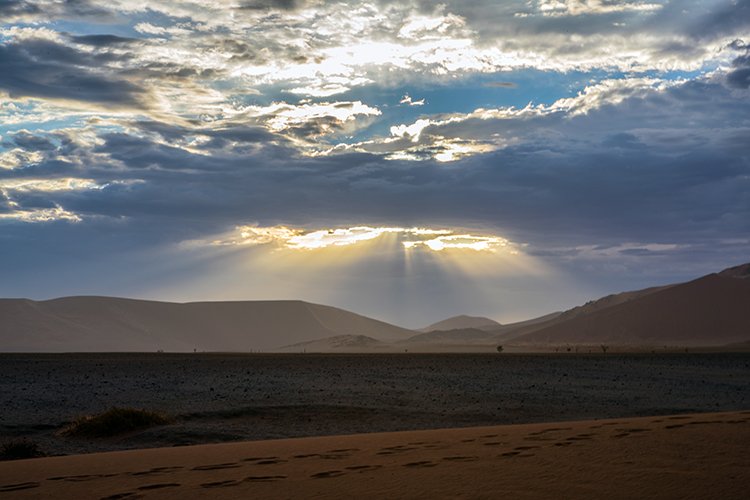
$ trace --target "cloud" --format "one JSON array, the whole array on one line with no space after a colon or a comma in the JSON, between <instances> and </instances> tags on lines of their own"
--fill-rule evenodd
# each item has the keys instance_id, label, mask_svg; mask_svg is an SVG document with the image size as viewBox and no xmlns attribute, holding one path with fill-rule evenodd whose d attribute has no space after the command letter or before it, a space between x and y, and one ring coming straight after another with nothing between
<instances>
[{"instance_id":1,"label":"cloud","mask_svg":"<svg viewBox=\"0 0 750 500\"><path fill-rule=\"evenodd\" d=\"M132 82L107 76L94 68L117 57L109 54L91 54L78 51L56 41L39 37L13 42L0 43L0 64L4 69L0 76L0 90L6 91L11 98L31 97L123 107L142 108L145 91L142 87Z\"/></svg>"},{"instance_id":2,"label":"cloud","mask_svg":"<svg viewBox=\"0 0 750 500\"><path fill-rule=\"evenodd\" d=\"M617 12L628 12L632 11L641 12L645 11L647 12L661 9L662 5L658 3L651 3L640 1L630 1L626 0L622 1L594 0L539 0L536 2L538 11L543 15L548 16L567 16L594 15L607 14Z\"/></svg>"},{"instance_id":3,"label":"cloud","mask_svg":"<svg viewBox=\"0 0 750 500\"><path fill-rule=\"evenodd\" d=\"M498 234L548 262L611 286L609 278L667 272L681 276L747 255L746 235L750 233L747 71L747 1L537 2L444 1L440 6L423 1L329 2L219 2L115 0L106 3L15 0L0 4L0 184L5 189L0 199L0 270L7 295L43 288L28 270L42 267L56 276L59 291L72 282L97 283L103 272L112 272L124 290L134 290L148 277L157 289L165 262L176 267L177 242L238 238L235 227L244 225L257 250L290 241L346 241L378 234L377 228L453 228L451 234L383 233L356 246L391 238L413 244L411 255L437 257L430 247L489 245ZM219 245L199 252L204 263L239 250ZM494 92L485 87L510 88L518 82L513 92ZM84 267L90 281L77 280ZM64 178L92 183L65 184ZM188 275L195 263L182 262Z\"/></svg>"},{"instance_id":4,"label":"cloud","mask_svg":"<svg viewBox=\"0 0 750 500\"><path fill-rule=\"evenodd\" d=\"M136 43L138 39L107 34L96 34L94 35L89 35L71 36L71 39L74 43L98 47L117 46L125 44Z\"/></svg>"},{"instance_id":5,"label":"cloud","mask_svg":"<svg viewBox=\"0 0 750 500\"><path fill-rule=\"evenodd\" d=\"M346 228L320 229L308 231L283 226L265 227L244 225L236 228L235 233L228 237L210 240L210 245L227 246L250 246L274 244L293 250L315 250L333 247L347 247L374 240L386 235L396 235L400 240L400 246L403 251L424 249L436 252L455 250L470 250L480 252L495 252L502 250L512 253L518 253L517 245L502 237L491 235L456 234L455 229L438 229L419 227L410 228L357 226Z\"/></svg>"},{"instance_id":6,"label":"cloud","mask_svg":"<svg viewBox=\"0 0 750 500\"><path fill-rule=\"evenodd\" d=\"M516 88L517 84L512 82L498 81L491 81L493 82L488 82L484 83L484 86L492 88Z\"/></svg>"},{"instance_id":7,"label":"cloud","mask_svg":"<svg viewBox=\"0 0 750 500\"><path fill-rule=\"evenodd\" d=\"M730 46L734 49L744 51L744 53L735 58L732 62L733 69L726 76L727 83L732 87L746 89L750 87L750 46L746 45L742 40L735 40Z\"/></svg>"},{"instance_id":8,"label":"cloud","mask_svg":"<svg viewBox=\"0 0 750 500\"><path fill-rule=\"evenodd\" d=\"M399 104L404 104L410 106L423 106L425 103L425 99L422 99L414 101L411 96L407 94L402 97L402 98L399 102Z\"/></svg>"}]
</instances>

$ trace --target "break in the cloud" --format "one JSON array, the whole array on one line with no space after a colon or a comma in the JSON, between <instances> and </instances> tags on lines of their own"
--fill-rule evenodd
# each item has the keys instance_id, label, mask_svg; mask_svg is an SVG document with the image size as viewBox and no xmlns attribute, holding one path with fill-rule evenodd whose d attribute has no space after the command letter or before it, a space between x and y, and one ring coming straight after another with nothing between
<instances>
[{"instance_id":1,"label":"break in the cloud","mask_svg":"<svg viewBox=\"0 0 750 500\"><path fill-rule=\"evenodd\" d=\"M465 234L448 229L356 226L349 228L323 229L308 231L281 226L267 227L249 226L238 226L236 236L225 239L217 239L210 242L214 245L254 245L279 244L286 248L298 250L308 250L347 246L374 240L384 235L397 235L402 239L401 244L404 250L425 248L433 251L454 250L468 250L488 252L497 252L500 248L512 254L518 253L516 246L506 239L498 236Z\"/></svg>"},{"instance_id":2,"label":"break in the cloud","mask_svg":"<svg viewBox=\"0 0 750 500\"><path fill-rule=\"evenodd\" d=\"M0 3L0 267L3 295L44 296L91 292L173 298L288 297L324 301L417 324L448 312L494 314L500 319L545 312L603 293L690 277L748 259L750 227L750 58L750 4L749 0L622 1L574 0L495 2L481 0L440 2L373 0L341 4L316 0L231 2L14 0ZM393 297L391 309L377 301ZM327 272L301 271L309 265ZM566 282L568 294L555 293Z\"/></svg>"}]
</instances>

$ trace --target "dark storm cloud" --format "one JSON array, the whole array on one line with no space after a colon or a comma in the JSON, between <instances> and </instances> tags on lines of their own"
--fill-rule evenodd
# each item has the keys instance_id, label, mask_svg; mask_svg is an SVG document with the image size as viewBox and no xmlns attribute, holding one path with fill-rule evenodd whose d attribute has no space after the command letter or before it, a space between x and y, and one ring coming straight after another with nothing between
<instances>
[{"instance_id":1,"label":"dark storm cloud","mask_svg":"<svg viewBox=\"0 0 750 500\"><path fill-rule=\"evenodd\" d=\"M631 99L620 105L607 106L563 123L556 118L532 121L526 141L496 152L448 164L388 161L371 154L351 154L320 158L300 158L292 147L271 146L259 129L200 130L213 139L202 146L205 155L123 134L108 134L96 153L121 161L132 169L130 174L146 181L118 202L124 214L136 208L148 220L144 207L153 206L137 193L172 206L171 212L195 216L198 209L205 223L223 229L248 221L304 225L364 223L431 224L472 224L497 228L544 245L561 240L573 244L600 239L646 241L665 239L689 242L693 238L715 238L722 234L741 235L750 232L750 199L747 178L750 168L750 146L741 141L750 104L734 99L720 84L691 82L653 95ZM154 122L141 122L138 127L174 144L196 131ZM705 116L696 134L689 134L677 124ZM658 118L664 105L676 113L668 120ZM662 133L641 130L649 122ZM706 93L715 96L710 104L705 102ZM481 126L490 128L496 124L484 120ZM547 127L549 133L535 135Z\"/></svg>"},{"instance_id":2,"label":"dark storm cloud","mask_svg":"<svg viewBox=\"0 0 750 500\"><path fill-rule=\"evenodd\" d=\"M269 9L288 10L294 10L304 6L310 2L303 0L250 0L239 3L239 9L252 10L265 10Z\"/></svg>"},{"instance_id":3,"label":"dark storm cloud","mask_svg":"<svg viewBox=\"0 0 750 500\"><path fill-rule=\"evenodd\" d=\"M724 0L717 3L712 11L706 16L704 16L698 21L691 23L687 31L692 37L701 38L732 35L743 31L750 27L750 0ZM672 7L673 9L684 8L678 1Z\"/></svg>"},{"instance_id":4,"label":"dark storm cloud","mask_svg":"<svg viewBox=\"0 0 750 500\"><path fill-rule=\"evenodd\" d=\"M2 0L0 3L0 18L5 19L15 18L17 16L34 14L38 14L42 12L41 8L33 2L29 2L25 0Z\"/></svg>"},{"instance_id":5,"label":"dark storm cloud","mask_svg":"<svg viewBox=\"0 0 750 500\"><path fill-rule=\"evenodd\" d=\"M129 81L115 79L96 70L100 65L122 57L109 53L84 53L67 46L43 39L32 39L17 43L0 44L0 66L3 70L0 74L0 89L7 91L11 97L30 97L71 100L92 103L120 106L142 107L145 90L138 85Z\"/></svg>"},{"instance_id":6,"label":"dark storm cloud","mask_svg":"<svg viewBox=\"0 0 750 500\"><path fill-rule=\"evenodd\" d=\"M727 83L731 86L737 88L742 88L747 89L750 85L750 47L741 40L736 40L729 46L736 50L744 51L744 53L733 60L732 65L734 69L727 74Z\"/></svg>"},{"instance_id":7,"label":"dark storm cloud","mask_svg":"<svg viewBox=\"0 0 750 500\"><path fill-rule=\"evenodd\" d=\"M137 42L139 39L106 34L97 34L93 35L71 36L71 40L75 43L99 47L117 46Z\"/></svg>"},{"instance_id":8,"label":"dark storm cloud","mask_svg":"<svg viewBox=\"0 0 750 500\"><path fill-rule=\"evenodd\" d=\"M20 147L32 151L46 151L55 149L54 144L47 138L32 134L25 131L21 131L13 135L13 142Z\"/></svg>"},{"instance_id":9,"label":"dark storm cloud","mask_svg":"<svg viewBox=\"0 0 750 500\"><path fill-rule=\"evenodd\" d=\"M10 22L19 21L28 22L41 21L46 22L52 19L60 18L77 19L91 19L104 20L112 17L112 12L90 0L60 0L56 1L34 0L0 0L0 22Z\"/></svg>"}]
</instances>

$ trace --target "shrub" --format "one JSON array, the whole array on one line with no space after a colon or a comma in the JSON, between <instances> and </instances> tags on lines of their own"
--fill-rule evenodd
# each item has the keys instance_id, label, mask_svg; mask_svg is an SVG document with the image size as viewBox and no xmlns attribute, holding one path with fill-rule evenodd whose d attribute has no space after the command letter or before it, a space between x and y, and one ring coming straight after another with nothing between
<instances>
[{"instance_id":1,"label":"shrub","mask_svg":"<svg viewBox=\"0 0 750 500\"><path fill-rule=\"evenodd\" d=\"M154 426L167 424L171 422L170 418L162 414L142 409L124 408L114 407L98 415L81 417L73 422L61 432L62 435L76 437L109 437Z\"/></svg>"},{"instance_id":2,"label":"shrub","mask_svg":"<svg viewBox=\"0 0 750 500\"><path fill-rule=\"evenodd\" d=\"M24 439L16 439L3 443L0 449L0 460L12 460L34 458L45 456L45 454L39 450L38 446L35 442Z\"/></svg>"}]
</instances>

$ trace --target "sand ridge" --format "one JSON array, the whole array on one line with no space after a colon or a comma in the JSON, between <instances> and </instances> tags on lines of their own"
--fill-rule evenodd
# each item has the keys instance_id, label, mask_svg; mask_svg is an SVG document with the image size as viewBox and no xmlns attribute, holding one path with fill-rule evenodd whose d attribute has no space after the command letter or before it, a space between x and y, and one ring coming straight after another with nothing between
<instances>
[{"instance_id":1,"label":"sand ridge","mask_svg":"<svg viewBox=\"0 0 750 500\"><path fill-rule=\"evenodd\" d=\"M750 437L750 411L716 413L384 433L249 442L90 454L0 463L0 498L122 499L145 498L463 498L744 498L750 479L750 460L746 452Z\"/></svg>"}]
</instances>

